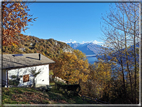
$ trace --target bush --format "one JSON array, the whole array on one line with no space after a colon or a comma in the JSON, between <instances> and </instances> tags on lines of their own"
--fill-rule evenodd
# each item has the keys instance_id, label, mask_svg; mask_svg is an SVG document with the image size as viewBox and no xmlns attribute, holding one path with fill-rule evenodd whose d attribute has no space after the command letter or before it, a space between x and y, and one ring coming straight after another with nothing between
<instances>
[{"instance_id":1,"label":"bush","mask_svg":"<svg viewBox=\"0 0 142 107\"><path fill-rule=\"evenodd\" d=\"M19 82L18 80L9 80L9 85L11 85L18 86Z\"/></svg>"},{"instance_id":2,"label":"bush","mask_svg":"<svg viewBox=\"0 0 142 107\"><path fill-rule=\"evenodd\" d=\"M11 78L16 79L17 76L16 75L12 75Z\"/></svg>"}]
</instances>

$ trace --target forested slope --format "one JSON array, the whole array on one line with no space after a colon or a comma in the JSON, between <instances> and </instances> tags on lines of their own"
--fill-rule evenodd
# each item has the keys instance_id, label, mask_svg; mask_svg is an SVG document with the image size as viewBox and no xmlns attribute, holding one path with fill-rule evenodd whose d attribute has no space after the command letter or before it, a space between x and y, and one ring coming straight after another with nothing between
<instances>
[{"instance_id":1,"label":"forested slope","mask_svg":"<svg viewBox=\"0 0 142 107\"><path fill-rule=\"evenodd\" d=\"M12 46L3 46L2 50L3 54L12 54L27 53L40 53L52 59L53 57L57 57L61 51L62 52L65 51L72 52L73 50L70 46L65 43L52 39L40 39L36 37L32 36L28 36L20 34L23 36L17 36L18 40L19 38L18 44L12 44Z\"/></svg>"}]
</instances>

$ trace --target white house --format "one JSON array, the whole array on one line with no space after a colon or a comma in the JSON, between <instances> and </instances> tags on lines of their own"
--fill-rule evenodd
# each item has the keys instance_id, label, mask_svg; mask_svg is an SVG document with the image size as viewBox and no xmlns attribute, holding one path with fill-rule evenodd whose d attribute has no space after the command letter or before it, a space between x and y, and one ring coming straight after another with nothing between
<instances>
[{"instance_id":1,"label":"white house","mask_svg":"<svg viewBox=\"0 0 142 107\"><path fill-rule=\"evenodd\" d=\"M54 61L46 57L41 54L37 53L30 53L26 54L4 54L2 58L3 58L2 75L2 84L8 87L8 81L13 79L11 78L14 74L14 76L19 77L19 82L18 86L23 86L32 85L34 77L32 71L36 71L34 72L36 73L40 72L39 73L35 78L35 86L38 87L42 86L49 85L49 64L51 63L55 63Z\"/></svg>"}]
</instances>

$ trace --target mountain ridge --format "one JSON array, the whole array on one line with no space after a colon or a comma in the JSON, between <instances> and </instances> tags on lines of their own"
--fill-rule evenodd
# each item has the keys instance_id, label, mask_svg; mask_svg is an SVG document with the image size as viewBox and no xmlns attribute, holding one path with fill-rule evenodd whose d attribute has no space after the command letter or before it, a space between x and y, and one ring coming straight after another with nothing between
<instances>
[{"instance_id":1,"label":"mountain ridge","mask_svg":"<svg viewBox=\"0 0 142 107\"><path fill-rule=\"evenodd\" d=\"M82 43L74 43L70 42L72 43L66 43L74 49L77 49L81 51L87 55L90 55L95 54L93 55L101 54L105 52L105 48L106 50L107 48L97 44L91 43L93 42L81 44Z\"/></svg>"},{"instance_id":2,"label":"mountain ridge","mask_svg":"<svg viewBox=\"0 0 142 107\"><path fill-rule=\"evenodd\" d=\"M3 54L17 54L21 53L19 54L26 53L40 53L52 59L52 58L57 57L59 57L57 56L61 53L59 52L73 52L73 48L70 47L70 46L63 42L52 39L53 38L47 39L39 39L38 37L23 35L21 36L17 36L17 38L19 38L18 44L16 44L18 45L14 44L10 46L2 46L3 50L2 48Z\"/></svg>"}]
</instances>

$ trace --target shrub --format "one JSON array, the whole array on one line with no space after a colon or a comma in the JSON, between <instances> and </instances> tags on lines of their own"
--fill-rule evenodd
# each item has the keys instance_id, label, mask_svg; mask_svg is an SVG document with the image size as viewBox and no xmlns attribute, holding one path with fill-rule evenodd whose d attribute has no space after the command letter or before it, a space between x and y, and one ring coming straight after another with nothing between
<instances>
[{"instance_id":1,"label":"shrub","mask_svg":"<svg viewBox=\"0 0 142 107\"><path fill-rule=\"evenodd\" d=\"M18 77L16 75L12 75L11 78L16 79Z\"/></svg>"}]
</instances>

